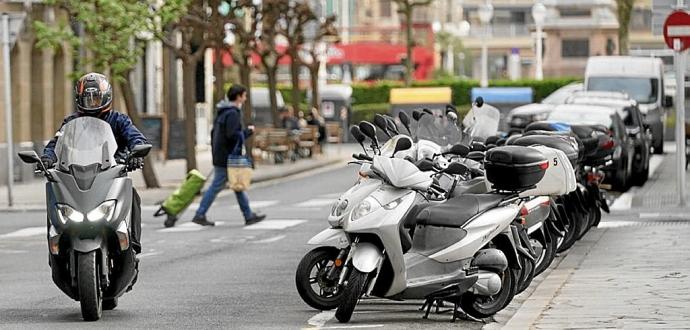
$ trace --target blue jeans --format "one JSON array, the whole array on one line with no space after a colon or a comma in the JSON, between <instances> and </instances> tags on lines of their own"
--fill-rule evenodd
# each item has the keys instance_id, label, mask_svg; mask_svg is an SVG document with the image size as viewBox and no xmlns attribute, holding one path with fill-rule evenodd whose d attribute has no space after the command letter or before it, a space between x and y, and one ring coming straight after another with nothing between
<instances>
[{"instance_id":1,"label":"blue jeans","mask_svg":"<svg viewBox=\"0 0 690 330\"><path fill-rule=\"evenodd\" d=\"M214 166L213 180L207 191L205 192L195 216L204 216L207 212L219 192L225 188L228 179L227 176L227 168ZM248 195L243 191L239 192L235 192L236 197L240 208L245 219L246 220L252 216L252 212L249 203Z\"/></svg>"}]
</instances>

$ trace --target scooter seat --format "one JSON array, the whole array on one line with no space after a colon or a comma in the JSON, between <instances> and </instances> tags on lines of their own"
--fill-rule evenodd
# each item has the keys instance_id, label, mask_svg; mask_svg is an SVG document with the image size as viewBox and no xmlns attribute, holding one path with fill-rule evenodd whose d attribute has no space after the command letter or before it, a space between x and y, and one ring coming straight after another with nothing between
<instances>
[{"instance_id":1,"label":"scooter seat","mask_svg":"<svg viewBox=\"0 0 690 330\"><path fill-rule=\"evenodd\" d=\"M470 219L476 215L496 206L507 196L499 194L468 194L452 198L442 204L429 207L420 212L417 218L417 225L423 225L460 228Z\"/></svg>"}]
</instances>

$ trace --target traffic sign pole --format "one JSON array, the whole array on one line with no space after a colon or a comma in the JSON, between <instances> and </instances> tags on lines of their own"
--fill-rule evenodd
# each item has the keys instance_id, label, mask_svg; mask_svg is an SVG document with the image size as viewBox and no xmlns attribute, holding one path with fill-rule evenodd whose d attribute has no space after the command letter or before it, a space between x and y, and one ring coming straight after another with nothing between
<instances>
[{"instance_id":1,"label":"traffic sign pole","mask_svg":"<svg viewBox=\"0 0 690 330\"><path fill-rule=\"evenodd\" d=\"M686 175L685 169L686 159L686 148L685 143L686 139L685 132L685 72L687 52L681 48L683 48L681 39L674 39L674 45L675 57L674 62L676 69L676 143L677 177L677 187L680 207L685 207L686 203L686 193L685 189Z\"/></svg>"}]
</instances>

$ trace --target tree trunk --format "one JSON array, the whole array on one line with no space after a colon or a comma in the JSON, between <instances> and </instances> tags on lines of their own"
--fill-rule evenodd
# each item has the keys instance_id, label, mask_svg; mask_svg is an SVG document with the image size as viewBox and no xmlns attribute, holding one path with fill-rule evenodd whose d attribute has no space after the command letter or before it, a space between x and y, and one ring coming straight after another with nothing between
<instances>
[{"instance_id":1,"label":"tree trunk","mask_svg":"<svg viewBox=\"0 0 690 330\"><path fill-rule=\"evenodd\" d=\"M310 82L312 90L312 95L311 106L318 109L320 107L319 100L320 102L319 81L319 69L320 65L319 60L309 66L310 78Z\"/></svg>"},{"instance_id":2,"label":"tree trunk","mask_svg":"<svg viewBox=\"0 0 690 330\"><path fill-rule=\"evenodd\" d=\"M195 75L197 62L189 58L183 58L183 99L185 118L185 145L187 172L197 168L196 155L195 149L196 145L196 113L195 109L196 103L195 99L196 95L195 90L196 86Z\"/></svg>"},{"instance_id":3,"label":"tree trunk","mask_svg":"<svg viewBox=\"0 0 690 330\"><path fill-rule=\"evenodd\" d=\"M225 82L224 75L224 69L222 61L223 49L220 47L216 47L214 50L214 62L213 66L214 78L214 101L221 100L224 96L224 86Z\"/></svg>"},{"instance_id":4,"label":"tree trunk","mask_svg":"<svg viewBox=\"0 0 690 330\"><path fill-rule=\"evenodd\" d=\"M134 92L131 85L128 80L121 80L119 84L120 88L122 91L125 104L127 108L128 114L134 126L141 127L141 120L138 112L136 106ZM144 163L144 167L142 171L145 183L147 188L161 188L154 168L153 162L148 161ZM129 76L127 73L125 76Z\"/></svg>"},{"instance_id":5,"label":"tree trunk","mask_svg":"<svg viewBox=\"0 0 690 330\"><path fill-rule=\"evenodd\" d=\"M406 27L406 69L405 86L407 87L411 86L412 81L413 77L413 61L412 57L413 49L412 22L412 7L405 7Z\"/></svg>"},{"instance_id":6,"label":"tree trunk","mask_svg":"<svg viewBox=\"0 0 690 330\"><path fill-rule=\"evenodd\" d=\"M239 67L240 82L247 90L247 97L242 109L243 115L243 121L245 125L249 125L253 124L252 114L251 91L251 67L247 60L251 57L247 57L243 63L239 62L236 62ZM248 157L253 160L253 135L251 137L245 140L245 145L246 153Z\"/></svg>"},{"instance_id":7,"label":"tree trunk","mask_svg":"<svg viewBox=\"0 0 690 330\"><path fill-rule=\"evenodd\" d=\"M629 50L629 26L634 0L617 0L617 17L619 22L618 35L619 41L618 46L620 55L627 55Z\"/></svg>"},{"instance_id":8,"label":"tree trunk","mask_svg":"<svg viewBox=\"0 0 690 330\"><path fill-rule=\"evenodd\" d=\"M298 54L297 49L292 49L290 52L290 56L291 60L290 64L291 78L292 86L291 95L291 99L292 106L296 114L300 109L301 97L300 92L299 82L300 82L299 76L300 70L300 62L298 58Z\"/></svg>"},{"instance_id":9,"label":"tree trunk","mask_svg":"<svg viewBox=\"0 0 690 330\"><path fill-rule=\"evenodd\" d=\"M272 66L264 65L266 70L267 77L268 83L269 97L273 122L273 127L280 127L280 120L278 111L277 100L276 94L278 90L277 87L277 64Z\"/></svg>"}]
</instances>

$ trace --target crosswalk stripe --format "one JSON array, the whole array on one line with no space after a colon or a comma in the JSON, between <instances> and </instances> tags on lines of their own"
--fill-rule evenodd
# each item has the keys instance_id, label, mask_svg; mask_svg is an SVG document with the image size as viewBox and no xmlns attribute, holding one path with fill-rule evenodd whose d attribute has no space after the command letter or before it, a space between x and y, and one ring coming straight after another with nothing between
<instances>
[{"instance_id":1,"label":"crosswalk stripe","mask_svg":"<svg viewBox=\"0 0 690 330\"><path fill-rule=\"evenodd\" d=\"M275 205L279 203L279 201L275 200L269 200L265 201L250 201L250 206L253 208L264 208L269 207ZM239 209L239 205L235 205L231 208L235 209Z\"/></svg>"},{"instance_id":2,"label":"crosswalk stripe","mask_svg":"<svg viewBox=\"0 0 690 330\"><path fill-rule=\"evenodd\" d=\"M246 226L242 229L249 230L280 230L298 225L307 221L305 220L265 220L250 226Z\"/></svg>"},{"instance_id":3,"label":"crosswalk stripe","mask_svg":"<svg viewBox=\"0 0 690 330\"><path fill-rule=\"evenodd\" d=\"M186 232L199 231L203 229L204 229L204 227L200 225L190 222L186 222L181 224L174 227L161 229L157 230L159 232Z\"/></svg>"},{"instance_id":4,"label":"crosswalk stripe","mask_svg":"<svg viewBox=\"0 0 690 330\"><path fill-rule=\"evenodd\" d=\"M295 205L297 207L309 208L312 207L321 207L325 206L330 205L336 200L332 199L322 199L316 198L318 199L313 199L302 202Z\"/></svg>"},{"instance_id":5,"label":"crosswalk stripe","mask_svg":"<svg viewBox=\"0 0 690 330\"><path fill-rule=\"evenodd\" d=\"M45 225L40 227L31 227L25 228L12 232L6 234L0 235L0 238L18 238L35 236L43 234L46 234L46 229Z\"/></svg>"}]
</instances>

